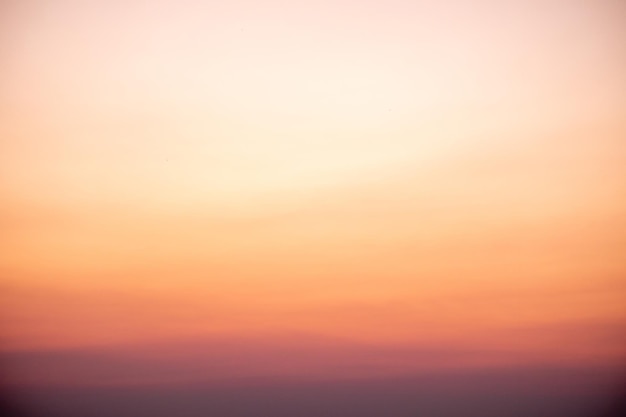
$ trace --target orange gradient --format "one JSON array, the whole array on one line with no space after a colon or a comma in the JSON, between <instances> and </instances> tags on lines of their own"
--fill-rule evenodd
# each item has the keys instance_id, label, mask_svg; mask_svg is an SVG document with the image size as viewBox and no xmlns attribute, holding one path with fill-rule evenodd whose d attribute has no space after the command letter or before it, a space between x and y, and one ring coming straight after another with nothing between
<instances>
[{"instance_id":1,"label":"orange gradient","mask_svg":"<svg viewBox=\"0 0 626 417\"><path fill-rule=\"evenodd\" d=\"M80 2L61 0L8 3L1 21L0 130L0 350L10 382L22 384L154 384L259 377L308 379L389 376L456 369L580 364L621 368L626 358L626 140L626 72L624 6L616 1L433 2L340 0L315 2L244 1ZM9 358L35 353L47 357L41 362ZM103 359L83 362L84 355Z\"/></svg>"}]
</instances>

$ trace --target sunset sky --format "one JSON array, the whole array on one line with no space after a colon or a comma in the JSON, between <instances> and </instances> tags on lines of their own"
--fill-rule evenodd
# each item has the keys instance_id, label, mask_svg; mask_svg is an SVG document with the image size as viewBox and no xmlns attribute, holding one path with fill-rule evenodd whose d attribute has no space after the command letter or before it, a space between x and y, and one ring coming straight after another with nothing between
<instances>
[{"instance_id":1,"label":"sunset sky","mask_svg":"<svg viewBox=\"0 0 626 417\"><path fill-rule=\"evenodd\" d=\"M578 368L624 370L626 347L626 4L617 0L505 1L252 1L118 1L29 0L1 2L0 9L0 355L4 384L20 387L126 387L207 383L218 386L252 380L312 382L438 375L465 370Z\"/></svg>"}]
</instances>

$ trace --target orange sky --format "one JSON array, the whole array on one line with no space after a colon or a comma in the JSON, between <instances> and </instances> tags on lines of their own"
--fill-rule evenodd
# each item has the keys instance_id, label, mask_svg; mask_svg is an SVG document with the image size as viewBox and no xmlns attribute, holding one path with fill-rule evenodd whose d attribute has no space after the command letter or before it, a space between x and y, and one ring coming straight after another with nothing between
<instances>
[{"instance_id":1,"label":"orange sky","mask_svg":"<svg viewBox=\"0 0 626 417\"><path fill-rule=\"evenodd\" d=\"M6 5L0 25L0 251L1 345L3 352L102 352L134 358L143 356L180 370L183 379L207 377L209 363L220 362L219 377L259 375L333 376L408 373L420 369L536 363L624 364L626 316L626 186L624 8L618 1L431 2L346 0L313 2L243 1L80 2L35 0ZM99 371L59 360L46 369L15 366L14 379L55 383L98 380ZM168 379L168 367L151 373L111 378L115 383Z\"/></svg>"}]
</instances>

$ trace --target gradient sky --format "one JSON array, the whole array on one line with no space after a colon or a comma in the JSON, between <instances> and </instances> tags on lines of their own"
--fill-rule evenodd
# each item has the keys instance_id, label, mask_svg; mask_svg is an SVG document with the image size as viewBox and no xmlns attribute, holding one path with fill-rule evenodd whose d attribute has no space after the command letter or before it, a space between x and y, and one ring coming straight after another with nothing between
<instances>
[{"instance_id":1,"label":"gradient sky","mask_svg":"<svg viewBox=\"0 0 626 417\"><path fill-rule=\"evenodd\" d=\"M10 383L58 386L100 384L116 386L246 378L360 378L516 366L591 366L620 368L626 360L626 124L626 29L622 1L312 1L26 1L3 2L0 24L0 350Z\"/></svg>"}]
</instances>

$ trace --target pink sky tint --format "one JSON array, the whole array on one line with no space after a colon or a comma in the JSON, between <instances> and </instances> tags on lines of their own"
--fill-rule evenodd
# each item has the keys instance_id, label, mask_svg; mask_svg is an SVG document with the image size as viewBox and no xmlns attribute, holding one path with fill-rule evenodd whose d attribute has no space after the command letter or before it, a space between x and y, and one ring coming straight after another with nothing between
<instances>
[{"instance_id":1,"label":"pink sky tint","mask_svg":"<svg viewBox=\"0 0 626 417\"><path fill-rule=\"evenodd\" d=\"M6 5L0 35L0 299L0 350L15 358L14 377L62 384L64 375L88 379L98 376L75 364L99 349L132 361L137 352L156 352L165 376L170 366L185 375L193 361L213 356L207 344L237 346L220 376L262 375L280 369L307 377L312 370L330 376L357 375L392 374L460 365L523 364L576 364L620 367L624 362L625 284L625 103L624 6L618 1L443 1L204 2L196 1L114 2L102 1L24 1ZM42 375L32 370L39 354L54 371ZM248 343L266 347L271 365L249 348ZM158 356L165 342L178 346L172 356ZM442 350L434 363L419 352ZM295 344L297 353L283 360L281 353ZM339 347L315 344L340 339ZM395 361L396 352L415 352ZM192 376L210 371L198 366Z\"/></svg>"}]
</instances>

